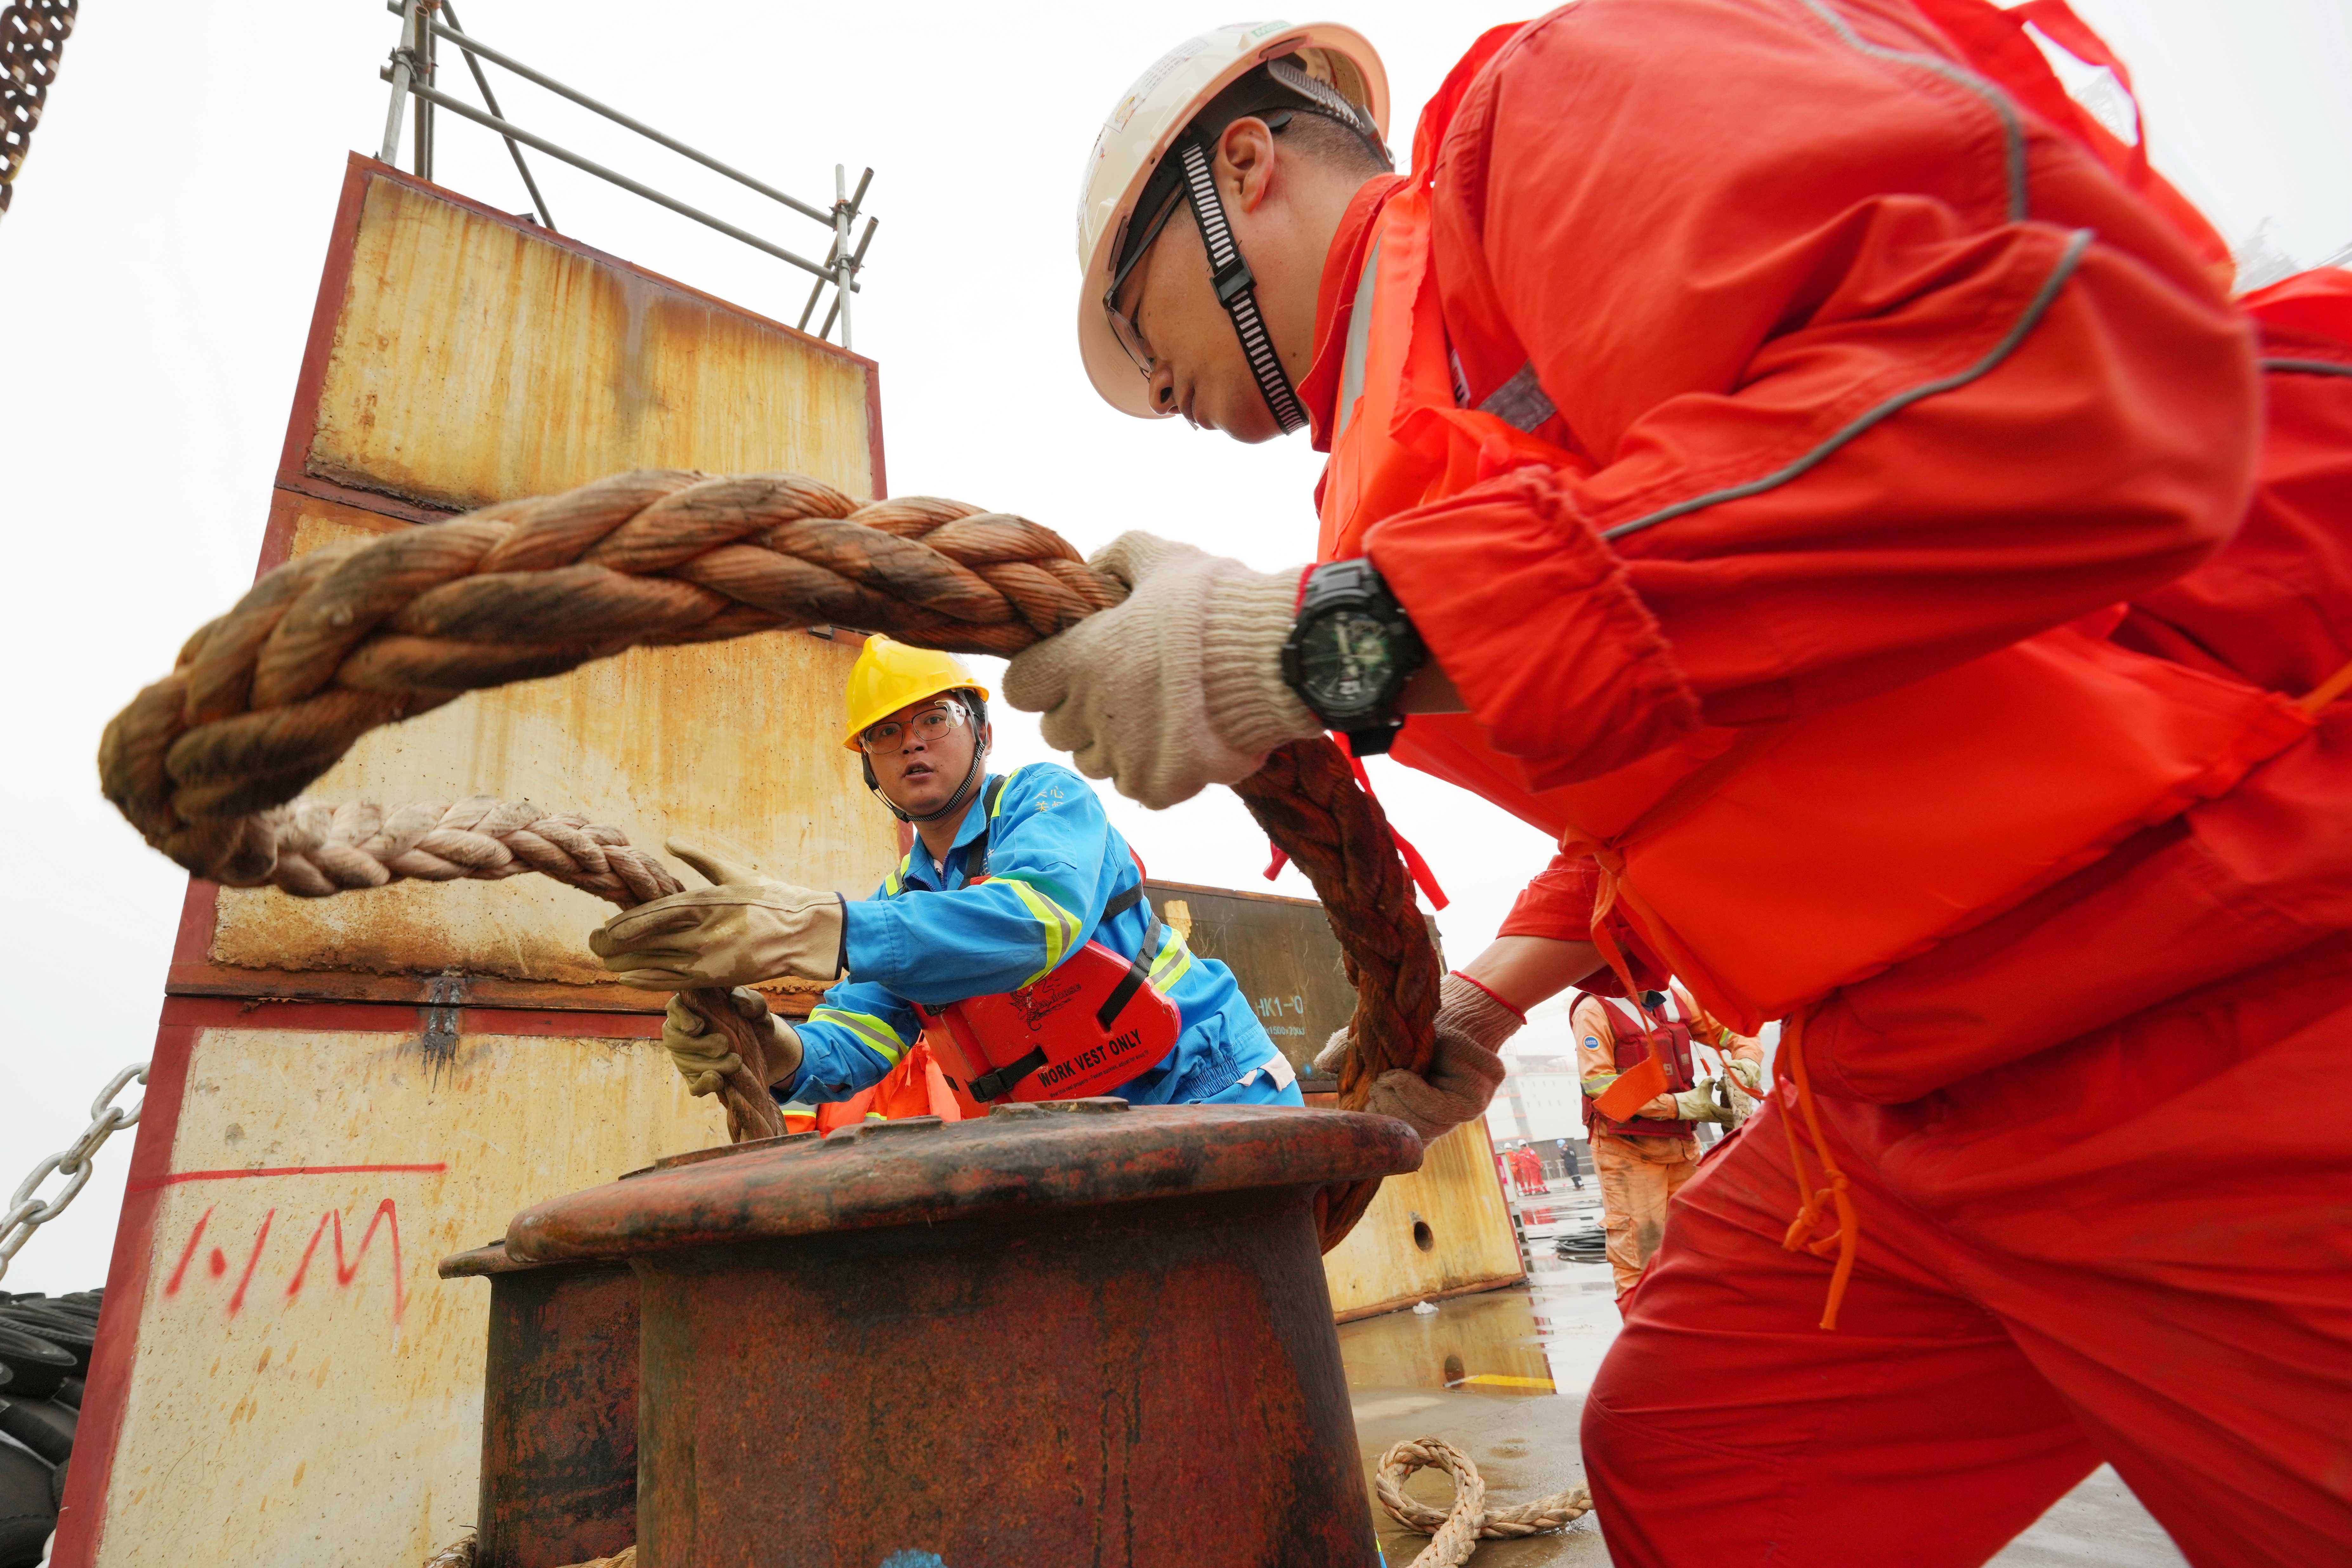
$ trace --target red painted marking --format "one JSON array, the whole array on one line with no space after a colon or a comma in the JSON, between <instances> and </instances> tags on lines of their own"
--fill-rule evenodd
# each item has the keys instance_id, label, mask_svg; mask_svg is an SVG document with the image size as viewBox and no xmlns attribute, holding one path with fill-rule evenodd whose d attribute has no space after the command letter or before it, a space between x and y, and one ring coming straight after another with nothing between
<instances>
[{"instance_id":1,"label":"red painted marking","mask_svg":"<svg viewBox=\"0 0 2352 1568\"><path fill-rule=\"evenodd\" d=\"M222 1249L216 1247L211 1252L208 1261L208 1271L213 1277L217 1278L225 1274L227 1261Z\"/></svg>"},{"instance_id":2,"label":"red painted marking","mask_svg":"<svg viewBox=\"0 0 2352 1568\"><path fill-rule=\"evenodd\" d=\"M246 1291L274 1220L275 1208L266 1214L239 1283L230 1300L227 1310L233 1316L241 1310Z\"/></svg>"},{"instance_id":3,"label":"red painted marking","mask_svg":"<svg viewBox=\"0 0 2352 1568\"><path fill-rule=\"evenodd\" d=\"M196 1223L181 1255L176 1267L168 1280L164 1293L167 1297L176 1295L181 1288L184 1275L214 1209L208 1206ZM225 1270L220 1253L216 1247L213 1254L212 1272L216 1276Z\"/></svg>"},{"instance_id":4,"label":"red painted marking","mask_svg":"<svg viewBox=\"0 0 2352 1568\"><path fill-rule=\"evenodd\" d=\"M348 1287L354 1278L379 1225L390 1220L394 1293L394 1321L397 1324L404 1311L404 1289L403 1259L394 1200L386 1196L378 1205L357 1249L346 1264L340 1211L331 1210L323 1215L308 1244L285 1292L290 1300L300 1291L310 1264L321 1237L331 1223L334 1239L336 1279L339 1286Z\"/></svg>"},{"instance_id":5,"label":"red painted marking","mask_svg":"<svg viewBox=\"0 0 2352 1568\"><path fill-rule=\"evenodd\" d=\"M218 1170L176 1173L157 1179L131 1183L130 1190L140 1193L190 1182L299 1175L362 1173L439 1173L448 1170L446 1162L425 1163L389 1163L303 1166Z\"/></svg>"}]
</instances>

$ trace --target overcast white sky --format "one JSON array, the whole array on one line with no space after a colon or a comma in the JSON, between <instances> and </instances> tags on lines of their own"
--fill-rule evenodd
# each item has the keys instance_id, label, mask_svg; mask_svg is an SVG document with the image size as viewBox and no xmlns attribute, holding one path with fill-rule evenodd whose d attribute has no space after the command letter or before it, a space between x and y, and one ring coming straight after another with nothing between
<instances>
[{"instance_id":1,"label":"overcast white sky","mask_svg":"<svg viewBox=\"0 0 2352 1568\"><path fill-rule=\"evenodd\" d=\"M13 567L0 657L10 678L0 949L10 960L0 996L0 1184L79 1132L89 1098L116 1067L149 1055L184 881L99 799L92 758L103 721L249 581L347 150L376 148L385 101L375 74L398 26L376 0L262 0L236 7L115 3L85 6L0 239L0 517ZM1255 449L1112 414L1088 391L1073 349L1073 219L1077 170L1100 118L1130 79L1179 37L1236 16L1211 5L887 4L825 9L718 1L654 9L598 0L459 0L467 27L560 78L813 201L830 200L835 163L877 170L868 208L882 218L860 304L856 347L880 360L890 489L943 493L1035 517L1089 548L1132 526L1190 537L1272 570L1309 555L1317 458L1299 439ZM2269 218L2273 243L2309 263L2352 239L2352 0L2076 0L2136 71L2158 161L2238 245ZM765 314L796 318L804 275L545 159L533 161L558 226L596 245ZM1440 922L1456 962L1482 945L1548 846L1480 802L1376 763L1384 798L1456 898ZM825 243L816 226L499 72L499 96L516 121L803 251ZM1395 142L1462 47L1519 9L1361 0L1335 11L1382 48L1400 108ZM1115 812L1157 876L1258 889L1265 846L1236 803L1223 795L1161 816ZM69 1290L102 1279L129 1149L118 1139L81 1201L20 1255L4 1288ZM437 177L462 193L520 211L527 201L499 142L445 116ZM1045 754L1021 717L1002 721L1002 753L1013 761ZM443 85L472 96L453 56Z\"/></svg>"}]
</instances>

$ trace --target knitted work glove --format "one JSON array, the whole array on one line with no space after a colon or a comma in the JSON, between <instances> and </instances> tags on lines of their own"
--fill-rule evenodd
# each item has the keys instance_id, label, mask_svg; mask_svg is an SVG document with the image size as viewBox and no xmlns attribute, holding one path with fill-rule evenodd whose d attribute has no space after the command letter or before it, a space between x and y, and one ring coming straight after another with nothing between
<instances>
[{"instance_id":1,"label":"knitted work glove","mask_svg":"<svg viewBox=\"0 0 2352 1568\"><path fill-rule=\"evenodd\" d=\"M1293 626L1298 574L1258 574L1236 561L1139 532L1129 532L1093 557L1089 564L1131 587L1127 600L1016 656L1005 672L1005 697L1015 709L1043 713L1043 737L1090 777L1110 779L1120 793L1158 810L1189 798L1211 784L1234 784L1256 771L1271 750L1287 742L1321 734L1323 725L1281 679L1279 652Z\"/></svg>"},{"instance_id":2,"label":"knitted work glove","mask_svg":"<svg viewBox=\"0 0 2352 1568\"><path fill-rule=\"evenodd\" d=\"M784 975L830 982L843 970L844 915L840 895L764 879L751 870L720 859L685 838L671 838L667 847L714 884L657 899L615 916L589 936L589 947L625 985L658 990L740 985Z\"/></svg>"},{"instance_id":3,"label":"knitted work glove","mask_svg":"<svg viewBox=\"0 0 2352 1568\"><path fill-rule=\"evenodd\" d=\"M1736 1058L1726 1058L1724 1065L1728 1074L1737 1079L1742 1090L1752 1097L1761 1098L1764 1081L1764 1070L1761 1063Z\"/></svg>"},{"instance_id":4,"label":"knitted work glove","mask_svg":"<svg viewBox=\"0 0 2352 1568\"><path fill-rule=\"evenodd\" d=\"M704 1019L687 1006L682 997L673 995L666 1008L661 1042L696 1097L719 1093L725 1075L742 1068L743 1063L723 1037L711 1031ZM772 1082L786 1082L798 1072L803 1053L798 1035L790 1026L770 1013L765 999L754 991L737 987L729 997L738 1014L756 1027L768 1029L767 1065Z\"/></svg>"},{"instance_id":5,"label":"knitted work glove","mask_svg":"<svg viewBox=\"0 0 2352 1568\"><path fill-rule=\"evenodd\" d=\"M1320 1048L1313 1059L1313 1066L1318 1073L1336 1076L1351 1041L1351 1027L1344 1026L1330 1036L1325 1047Z\"/></svg>"},{"instance_id":6,"label":"knitted work glove","mask_svg":"<svg viewBox=\"0 0 2352 1568\"><path fill-rule=\"evenodd\" d=\"M1390 1070L1375 1080L1365 1110L1405 1121L1427 1142L1484 1112L1505 1075L1498 1047L1525 1023L1524 1016L1473 981L1450 972L1440 985L1433 1058L1425 1077L1402 1068Z\"/></svg>"}]
</instances>

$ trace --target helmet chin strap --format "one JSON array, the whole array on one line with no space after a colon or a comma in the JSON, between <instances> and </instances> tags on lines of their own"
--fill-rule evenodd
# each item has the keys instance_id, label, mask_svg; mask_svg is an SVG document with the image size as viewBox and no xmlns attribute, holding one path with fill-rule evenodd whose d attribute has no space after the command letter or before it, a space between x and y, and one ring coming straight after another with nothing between
<instances>
[{"instance_id":1,"label":"helmet chin strap","mask_svg":"<svg viewBox=\"0 0 2352 1568\"><path fill-rule=\"evenodd\" d=\"M988 748L976 733L974 750L963 779L949 801L933 812L919 816L908 812L891 800L879 784L869 758L865 764L866 781L872 792L900 821L919 825L938 821L960 810L973 797Z\"/></svg>"},{"instance_id":2,"label":"helmet chin strap","mask_svg":"<svg viewBox=\"0 0 2352 1568\"><path fill-rule=\"evenodd\" d=\"M1255 276L1239 251L1216 189L1208 155L1198 142L1187 141L1180 150L1185 192L1206 249L1217 298L1230 317L1245 358L1267 407L1281 431L1286 435L1307 425L1307 417L1269 338L1254 293Z\"/></svg>"}]
</instances>

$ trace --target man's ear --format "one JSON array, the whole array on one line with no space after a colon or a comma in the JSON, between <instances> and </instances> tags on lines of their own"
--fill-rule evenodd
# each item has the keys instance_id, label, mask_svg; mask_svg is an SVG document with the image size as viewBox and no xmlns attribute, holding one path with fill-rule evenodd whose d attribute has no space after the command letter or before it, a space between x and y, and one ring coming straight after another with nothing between
<instances>
[{"instance_id":1,"label":"man's ear","mask_svg":"<svg viewBox=\"0 0 2352 1568\"><path fill-rule=\"evenodd\" d=\"M1263 120L1247 115L1231 123L1219 138L1214 175L1221 194L1244 212L1255 212L1273 191L1277 167L1273 132Z\"/></svg>"}]
</instances>

